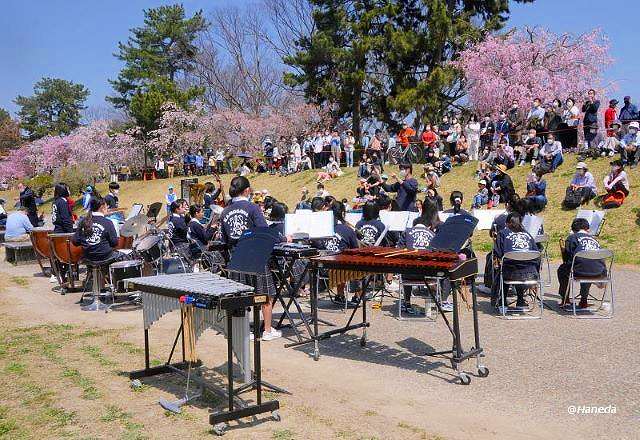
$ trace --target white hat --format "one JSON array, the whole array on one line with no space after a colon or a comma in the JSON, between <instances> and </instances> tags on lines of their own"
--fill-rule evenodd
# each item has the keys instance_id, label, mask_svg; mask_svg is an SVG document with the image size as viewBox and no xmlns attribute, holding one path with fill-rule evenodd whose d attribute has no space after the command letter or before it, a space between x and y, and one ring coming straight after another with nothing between
<instances>
[{"instance_id":1,"label":"white hat","mask_svg":"<svg viewBox=\"0 0 640 440\"><path fill-rule=\"evenodd\" d=\"M640 129L640 123L636 121L634 121L629 123L629 128L633 128Z\"/></svg>"},{"instance_id":2,"label":"white hat","mask_svg":"<svg viewBox=\"0 0 640 440\"><path fill-rule=\"evenodd\" d=\"M584 170L588 169L588 168L585 162L580 162L576 165L576 169L586 169Z\"/></svg>"},{"instance_id":3,"label":"white hat","mask_svg":"<svg viewBox=\"0 0 640 440\"><path fill-rule=\"evenodd\" d=\"M485 179L480 179L482 180L479 180L478 184L482 184L486 186L487 183Z\"/></svg>"}]
</instances>

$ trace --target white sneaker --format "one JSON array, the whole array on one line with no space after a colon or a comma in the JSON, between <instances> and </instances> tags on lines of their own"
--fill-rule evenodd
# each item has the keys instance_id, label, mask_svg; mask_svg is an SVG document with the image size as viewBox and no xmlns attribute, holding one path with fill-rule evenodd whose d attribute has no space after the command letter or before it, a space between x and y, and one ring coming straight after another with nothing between
<instances>
[{"instance_id":1,"label":"white sneaker","mask_svg":"<svg viewBox=\"0 0 640 440\"><path fill-rule=\"evenodd\" d=\"M282 337L282 335L281 331L272 328L270 332L263 332L262 339L262 340L266 341L270 341Z\"/></svg>"},{"instance_id":2,"label":"white sneaker","mask_svg":"<svg viewBox=\"0 0 640 440\"><path fill-rule=\"evenodd\" d=\"M398 280L394 279L391 282L386 285L386 286L389 291L396 292L399 290L399 284Z\"/></svg>"},{"instance_id":3,"label":"white sneaker","mask_svg":"<svg viewBox=\"0 0 640 440\"><path fill-rule=\"evenodd\" d=\"M52 283L56 283L57 281L57 279L55 275L51 275L49 279L49 282Z\"/></svg>"},{"instance_id":4,"label":"white sneaker","mask_svg":"<svg viewBox=\"0 0 640 440\"><path fill-rule=\"evenodd\" d=\"M453 310L453 304L447 301L441 303L441 308L443 312L452 312Z\"/></svg>"}]
</instances>

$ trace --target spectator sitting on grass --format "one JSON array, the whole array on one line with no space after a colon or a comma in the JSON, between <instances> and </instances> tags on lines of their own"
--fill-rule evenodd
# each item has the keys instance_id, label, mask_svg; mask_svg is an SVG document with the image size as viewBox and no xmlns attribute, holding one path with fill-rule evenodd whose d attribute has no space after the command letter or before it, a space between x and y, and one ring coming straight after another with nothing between
<instances>
[{"instance_id":1,"label":"spectator sitting on grass","mask_svg":"<svg viewBox=\"0 0 640 440\"><path fill-rule=\"evenodd\" d=\"M562 146L560 142L555 140L555 136L553 134L549 134L539 153L540 161L540 166L544 169L548 169L552 172L554 172L558 166L563 163Z\"/></svg>"},{"instance_id":2,"label":"spectator sitting on grass","mask_svg":"<svg viewBox=\"0 0 640 440\"><path fill-rule=\"evenodd\" d=\"M486 180L482 179L478 182L478 191L474 197L471 209L480 209L488 203L489 199L489 194L488 190L486 186L487 184Z\"/></svg>"}]
</instances>

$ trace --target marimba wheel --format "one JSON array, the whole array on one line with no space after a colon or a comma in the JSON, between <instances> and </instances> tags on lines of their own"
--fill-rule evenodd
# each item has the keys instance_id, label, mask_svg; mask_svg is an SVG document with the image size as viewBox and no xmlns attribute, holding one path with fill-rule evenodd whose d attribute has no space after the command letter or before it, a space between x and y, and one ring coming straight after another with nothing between
<instances>
[{"instance_id":1,"label":"marimba wheel","mask_svg":"<svg viewBox=\"0 0 640 440\"><path fill-rule=\"evenodd\" d=\"M224 423L219 423L215 425L214 424L213 430L215 434L219 436L223 436L226 430L227 426L227 424L223 422Z\"/></svg>"},{"instance_id":2,"label":"marimba wheel","mask_svg":"<svg viewBox=\"0 0 640 440\"><path fill-rule=\"evenodd\" d=\"M278 410L274 410L271 414L273 420L278 422L281 421L281 416Z\"/></svg>"},{"instance_id":3,"label":"marimba wheel","mask_svg":"<svg viewBox=\"0 0 640 440\"><path fill-rule=\"evenodd\" d=\"M487 377L489 374L489 369L485 366L482 366L478 367L478 375L481 377Z\"/></svg>"},{"instance_id":4,"label":"marimba wheel","mask_svg":"<svg viewBox=\"0 0 640 440\"><path fill-rule=\"evenodd\" d=\"M459 375L460 383L464 385L469 385L471 381L471 377L465 373L459 373Z\"/></svg>"},{"instance_id":5,"label":"marimba wheel","mask_svg":"<svg viewBox=\"0 0 640 440\"><path fill-rule=\"evenodd\" d=\"M318 350L315 350L313 355L313 359L316 361L318 361L319 360L320 354Z\"/></svg>"}]
</instances>

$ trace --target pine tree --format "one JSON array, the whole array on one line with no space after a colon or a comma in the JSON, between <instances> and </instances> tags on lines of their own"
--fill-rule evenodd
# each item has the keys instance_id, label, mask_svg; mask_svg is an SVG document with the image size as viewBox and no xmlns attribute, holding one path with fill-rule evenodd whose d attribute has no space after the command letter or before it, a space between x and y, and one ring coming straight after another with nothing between
<instances>
[{"instance_id":1,"label":"pine tree","mask_svg":"<svg viewBox=\"0 0 640 440\"><path fill-rule=\"evenodd\" d=\"M126 64L116 79L110 81L117 95L106 98L117 107L127 109L130 114L146 132L154 128L162 105L170 100L184 107L195 97L203 93L202 89L195 87L181 87L180 81L193 67L198 50L195 41L199 33L206 29L208 25L201 10L187 19L183 5L170 5L144 11L144 25L131 30L132 35L126 43L119 43L119 53L114 56Z\"/></svg>"}]
</instances>

